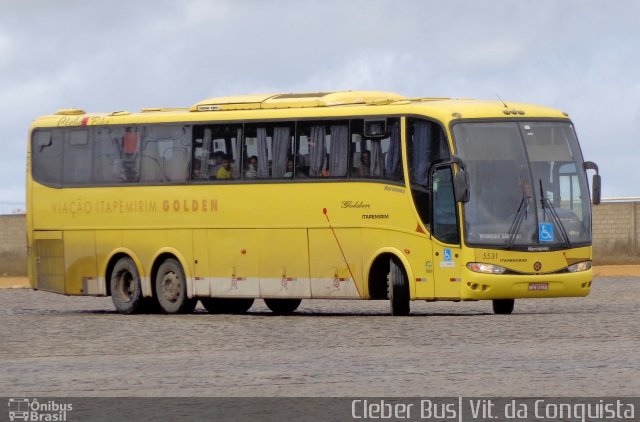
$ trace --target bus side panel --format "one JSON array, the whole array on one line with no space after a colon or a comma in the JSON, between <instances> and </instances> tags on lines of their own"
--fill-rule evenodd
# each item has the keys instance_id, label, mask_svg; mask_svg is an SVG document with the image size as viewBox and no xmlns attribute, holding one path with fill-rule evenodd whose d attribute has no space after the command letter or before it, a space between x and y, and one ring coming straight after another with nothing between
<instances>
[{"instance_id":1,"label":"bus side panel","mask_svg":"<svg viewBox=\"0 0 640 422\"><path fill-rule=\"evenodd\" d=\"M143 295L147 297L152 295L153 287L153 280L151 280L151 269L153 264L153 260L160 248L168 245L168 235L167 230L124 230L122 233L122 246L132 251L139 260L143 268L137 268L140 273Z\"/></svg>"},{"instance_id":2,"label":"bus side panel","mask_svg":"<svg viewBox=\"0 0 640 422\"><path fill-rule=\"evenodd\" d=\"M364 284L362 272L362 252L361 233L360 229L337 229L324 228L320 229L309 229L309 249L310 261L311 295L315 298L363 298Z\"/></svg>"},{"instance_id":3,"label":"bus side panel","mask_svg":"<svg viewBox=\"0 0 640 422\"><path fill-rule=\"evenodd\" d=\"M66 294L73 295L89 294L94 295L104 295L107 293L98 287L99 285L97 275L95 237L95 231L65 231L63 235L64 242L65 272L65 290Z\"/></svg>"},{"instance_id":4,"label":"bus side panel","mask_svg":"<svg viewBox=\"0 0 640 422\"><path fill-rule=\"evenodd\" d=\"M114 250L118 248L122 245L122 235L120 230L97 230L95 236L95 241L96 261L98 272L98 278L100 283L104 285L108 292L110 280L106 278L107 276L105 272L108 264L108 260L112 255Z\"/></svg>"},{"instance_id":5,"label":"bus side panel","mask_svg":"<svg viewBox=\"0 0 640 422\"><path fill-rule=\"evenodd\" d=\"M260 255L259 262L260 292L262 297L284 297L311 298L311 290L309 276L309 262L306 229L261 229L258 234Z\"/></svg>"},{"instance_id":6,"label":"bus side panel","mask_svg":"<svg viewBox=\"0 0 640 422\"><path fill-rule=\"evenodd\" d=\"M461 277L461 270L464 266L464 260L460 247L455 245L446 245L434 240L433 245L433 273L436 279L435 290L435 295L437 299L449 299L456 300L460 299L462 278Z\"/></svg>"},{"instance_id":7,"label":"bus side panel","mask_svg":"<svg viewBox=\"0 0 640 422\"><path fill-rule=\"evenodd\" d=\"M208 233L209 264L210 272L209 280L211 297L260 297L260 293L258 264L260 252L257 237L257 231L253 229L210 229Z\"/></svg>"},{"instance_id":8,"label":"bus side panel","mask_svg":"<svg viewBox=\"0 0 640 422\"><path fill-rule=\"evenodd\" d=\"M33 234L34 247L33 245L34 271L33 288L58 293L65 293L65 280L64 249L62 235L62 231L47 230L43 231L34 231Z\"/></svg>"},{"instance_id":9,"label":"bus side panel","mask_svg":"<svg viewBox=\"0 0 640 422\"><path fill-rule=\"evenodd\" d=\"M409 262L410 268L405 269L409 278L409 283L412 299L432 299L435 294L436 287L434 274L432 270L431 260L432 250L432 241L424 234L412 234L396 232L392 232L389 237L389 245L393 246L404 253L404 258Z\"/></svg>"},{"instance_id":10,"label":"bus side panel","mask_svg":"<svg viewBox=\"0 0 640 422\"><path fill-rule=\"evenodd\" d=\"M194 280L194 295L200 297L210 297L211 295L209 279L209 265L208 240L207 230L203 229L197 229L192 232L193 240L193 249L194 269L192 273Z\"/></svg>"},{"instance_id":11,"label":"bus side panel","mask_svg":"<svg viewBox=\"0 0 640 422\"><path fill-rule=\"evenodd\" d=\"M370 273L371 269L370 265L374 262L377 253L380 249L389 245L389 232L385 229L365 228L361 229L362 247L362 260L364 268L364 273L368 275L369 278L363 281L364 283L362 292L364 297L371 298L371 293L369 289L369 279L373 276ZM385 284L386 282L386 275L384 275Z\"/></svg>"},{"instance_id":12,"label":"bus side panel","mask_svg":"<svg viewBox=\"0 0 640 422\"><path fill-rule=\"evenodd\" d=\"M178 230L167 230L167 246L176 250L176 252L184 258L186 267L184 270L186 277L193 276L194 272L193 231L190 229L182 229Z\"/></svg>"}]
</instances>

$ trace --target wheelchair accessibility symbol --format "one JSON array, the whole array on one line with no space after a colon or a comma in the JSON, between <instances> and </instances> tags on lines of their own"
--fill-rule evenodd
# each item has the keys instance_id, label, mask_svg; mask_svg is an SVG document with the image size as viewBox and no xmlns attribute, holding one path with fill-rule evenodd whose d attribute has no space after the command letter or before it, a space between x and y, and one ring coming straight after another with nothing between
<instances>
[{"instance_id":1,"label":"wheelchair accessibility symbol","mask_svg":"<svg viewBox=\"0 0 640 422\"><path fill-rule=\"evenodd\" d=\"M542 242L553 242L554 240L553 225L550 223L539 223L539 241Z\"/></svg>"}]
</instances>

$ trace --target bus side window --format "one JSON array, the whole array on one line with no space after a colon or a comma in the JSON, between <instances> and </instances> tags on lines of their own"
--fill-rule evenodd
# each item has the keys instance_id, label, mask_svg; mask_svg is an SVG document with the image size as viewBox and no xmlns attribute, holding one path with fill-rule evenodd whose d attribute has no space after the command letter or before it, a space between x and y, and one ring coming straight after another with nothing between
<instances>
[{"instance_id":1,"label":"bus side window","mask_svg":"<svg viewBox=\"0 0 640 422\"><path fill-rule=\"evenodd\" d=\"M241 158L243 130L241 125L226 125L222 124L212 126L212 138L209 163L207 167L207 176L209 180L235 180L240 179L241 175L242 165Z\"/></svg>"},{"instance_id":2,"label":"bus side window","mask_svg":"<svg viewBox=\"0 0 640 422\"><path fill-rule=\"evenodd\" d=\"M454 196L451 166L436 168L433 173L432 185L433 201L433 235L438 239L445 243L454 244L459 242L458 228L456 216L456 202Z\"/></svg>"},{"instance_id":3,"label":"bus side window","mask_svg":"<svg viewBox=\"0 0 640 422\"><path fill-rule=\"evenodd\" d=\"M92 145L89 141L89 131L85 129L78 130L72 129L67 132L66 140L64 148L63 184L86 184L91 183L92 165Z\"/></svg>"},{"instance_id":4,"label":"bus side window","mask_svg":"<svg viewBox=\"0 0 640 422\"><path fill-rule=\"evenodd\" d=\"M54 129L50 130L37 130L33 132L31 149L32 159L32 172L36 180L47 185L59 186L61 183L62 161L62 157L64 134L62 129Z\"/></svg>"},{"instance_id":5,"label":"bus side window","mask_svg":"<svg viewBox=\"0 0 640 422\"><path fill-rule=\"evenodd\" d=\"M326 162L326 129L324 125L314 125L309 128L307 138L306 136L309 153L309 171L308 175L311 177L320 177L327 173Z\"/></svg>"},{"instance_id":6,"label":"bus side window","mask_svg":"<svg viewBox=\"0 0 640 422\"><path fill-rule=\"evenodd\" d=\"M377 136L365 137L363 120L355 119L351 121L351 135L352 155L351 178L365 178L382 179L398 181L403 179L399 119L395 118L389 118L386 122L386 132Z\"/></svg>"},{"instance_id":7,"label":"bus side window","mask_svg":"<svg viewBox=\"0 0 640 422\"><path fill-rule=\"evenodd\" d=\"M189 176L191 155L191 126L183 125L146 126L141 155L141 181L150 183L181 182L187 181Z\"/></svg>"},{"instance_id":8,"label":"bus side window","mask_svg":"<svg viewBox=\"0 0 640 422\"><path fill-rule=\"evenodd\" d=\"M93 156L93 177L96 183L120 182L119 176L121 163L120 154L120 147L112 140L111 133L111 129L107 127L97 127L93 129L93 141L94 145Z\"/></svg>"},{"instance_id":9,"label":"bus side window","mask_svg":"<svg viewBox=\"0 0 640 422\"><path fill-rule=\"evenodd\" d=\"M388 124L389 138L381 141L382 147L382 151L384 155L384 176L386 179L399 181L403 179L402 154L400 136L400 123L399 119L389 119Z\"/></svg>"},{"instance_id":10,"label":"bus side window","mask_svg":"<svg viewBox=\"0 0 640 422\"><path fill-rule=\"evenodd\" d=\"M429 225L429 173L432 165L439 161L449 159L449 151L445 136L440 126L432 122L419 119L409 119L408 146L407 144L408 155L409 175L415 207L424 224Z\"/></svg>"},{"instance_id":11,"label":"bus side window","mask_svg":"<svg viewBox=\"0 0 640 422\"><path fill-rule=\"evenodd\" d=\"M125 130L121 140L122 153L121 157L122 161L123 176L123 180L127 182L136 182L139 180L140 160L140 147L141 137L137 127L127 127Z\"/></svg>"},{"instance_id":12,"label":"bus side window","mask_svg":"<svg viewBox=\"0 0 640 422\"><path fill-rule=\"evenodd\" d=\"M346 177L348 171L349 161L349 124L345 121L332 121L330 122L306 124L301 128L299 140L299 153L304 155L308 151L308 161L305 157L305 165L308 166L308 173L309 177L320 177L341 178Z\"/></svg>"},{"instance_id":13,"label":"bus side window","mask_svg":"<svg viewBox=\"0 0 640 422\"><path fill-rule=\"evenodd\" d=\"M332 125L330 127L328 175L331 177L345 177L347 174L349 158L349 128L348 124L341 123Z\"/></svg>"}]
</instances>

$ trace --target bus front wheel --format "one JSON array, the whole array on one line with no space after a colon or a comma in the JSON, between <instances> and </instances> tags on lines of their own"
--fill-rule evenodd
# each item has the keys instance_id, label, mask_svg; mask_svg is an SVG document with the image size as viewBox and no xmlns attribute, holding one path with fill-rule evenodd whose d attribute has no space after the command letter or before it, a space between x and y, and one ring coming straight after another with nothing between
<instances>
[{"instance_id":1,"label":"bus front wheel","mask_svg":"<svg viewBox=\"0 0 640 422\"><path fill-rule=\"evenodd\" d=\"M144 299L142 295L141 283L138 270L133 260L128 257L123 257L117 261L111 273L110 288L112 300L118 312L125 314L132 314L142 311Z\"/></svg>"},{"instance_id":2,"label":"bus front wheel","mask_svg":"<svg viewBox=\"0 0 640 422\"><path fill-rule=\"evenodd\" d=\"M410 298L408 281L405 273L401 266L393 259L390 262L390 271L388 277L388 295L390 303L390 311L392 316L407 316L410 312Z\"/></svg>"},{"instance_id":3,"label":"bus front wheel","mask_svg":"<svg viewBox=\"0 0 640 422\"><path fill-rule=\"evenodd\" d=\"M266 305L274 314L281 315L289 315L293 313L299 306L301 302L301 299L284 299L274 298L272 299L263 299Z\"/></svg>"},{"instance_id":4,"label":"bus front wheel","mask_svg":"<svg viewBox=\"0 0 640 422\"><path fill-rule=\"evenodd\" d=\"M163 311L168 314L183 314L193 312L197 303L197 299L193 298L191 299L187 297L186 280L184 272L181 265L176 259L168 258L162 263L158 269L155 280L155 291L158 302Z\"/></svg>"},{"instance_id":5,"label":"bus front wheel","mask_svg":"<svg viewBox=\"0 0 640 422\"><path fill-rule=\"evenodd\" d=\"M493 299L492 302L493 310L495 314L510 314L513 312L515 299Z\"/></svg>"},{"instance_id":6,"label":"bus front wheel","mask_svg":"<svg viewBox=\"0 0 640 422\"><path fill-rule=\"evenodd\" d=\"M254 302L254 298L200 298L201 303L209 313L216 314L244 314L250 309Z\"/></svg>"}]
</instances>

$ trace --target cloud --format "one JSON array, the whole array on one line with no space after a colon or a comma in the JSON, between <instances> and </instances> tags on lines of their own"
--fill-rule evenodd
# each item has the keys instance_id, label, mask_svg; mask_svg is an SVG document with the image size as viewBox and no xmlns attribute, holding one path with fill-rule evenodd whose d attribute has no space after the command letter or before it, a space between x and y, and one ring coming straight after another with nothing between
<instances>
[{"instance_id":1,"label":"cloud","mask_svg":"<svg viewBox=\"0 0 640 422\"><path fill-rule=\"evenodd\" d=\"M604 192L639 197L640 175L628 171L640 158L640 149L634 147L640 128L640 59L638 53L640 2L621 0L615 8L596 0L539 0L533 5L524 2L443 0L398 2L387 0L329 0L223 1L191 0L180 2L161 0L153 2L115 0L97 5L64 0L57 2L8 2L0 16L0 112L4 121L0 131L4 151L0 171L3 182L23 190L26 128L34 117L65 107L79 107L92 111L135 110L148 106L189 106L206 97L249 93L355 89L384 90L414 96L501 98L550 105L569 112L575 122L585 156L598 162L603 174Z\"/></svg>"}]
</instances>

